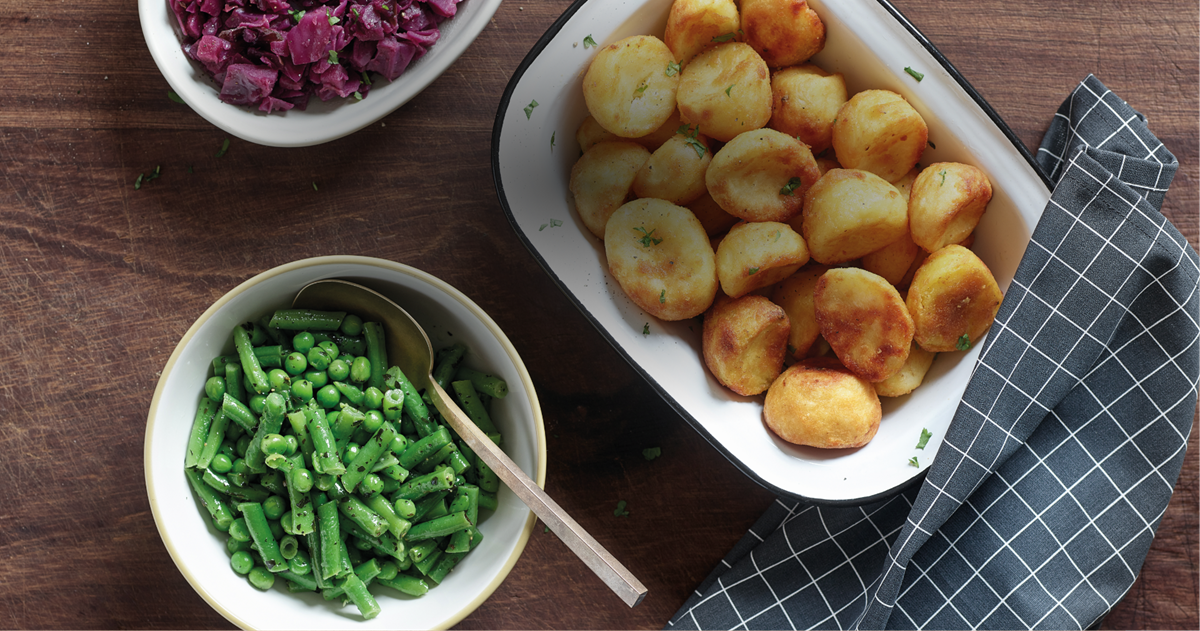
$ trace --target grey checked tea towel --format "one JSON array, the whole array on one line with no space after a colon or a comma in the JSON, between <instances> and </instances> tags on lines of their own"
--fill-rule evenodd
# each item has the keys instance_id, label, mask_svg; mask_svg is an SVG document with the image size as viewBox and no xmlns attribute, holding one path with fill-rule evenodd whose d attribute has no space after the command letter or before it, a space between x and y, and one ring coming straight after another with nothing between
<instances>
[{"instance_id":1,"label":"grey checked tea towel","mask_svg":"<svg viewBox=\"0 0 1200 631\"><path fill-rule=\"evenodd\" d=\"M1200 262L1195 251L1158 210L1178 165L1175 157L1151 134L1143 117L1091 75L1078 86L1056 114L1035 159L1056 185L1013 279L943 443L921 486L862 507L819 507L779 498L669 622L667 629L919 628L1088 628L1122 598L1136 578L1179 475L1195 410L1200 366Z\"/></svg>"}]
</instances>

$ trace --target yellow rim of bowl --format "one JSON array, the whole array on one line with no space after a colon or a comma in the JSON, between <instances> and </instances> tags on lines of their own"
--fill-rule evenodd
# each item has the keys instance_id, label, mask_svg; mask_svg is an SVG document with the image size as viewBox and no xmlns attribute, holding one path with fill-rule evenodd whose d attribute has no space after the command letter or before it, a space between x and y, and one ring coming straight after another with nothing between
<instances>
[{"instance_id":1,"label":"yellow rim of bowl","mask_svg":"<svg viewBox=\"0 0 1200 631\"><path fill-rule=\"evenodd\" d=\"M213 599L180 564L171 537L162 527L153 477L151 472L153 427L166 377L170 373L183 349L203 324L236 295L264 281L280 274L312 266L338 264L362 265L394 271L430 284L456 300L482 322L500 343L514 365L530 402L537 442L537 459L535 480L539 486L545 487L546 457L546 442L543 418L531 378L515 347L491 317L462 292L438 278L416 268L384 259L347 255L336 255L304 259L281 265L263 272L245 281L226 293L197 318L175 347L161 373L149 408L144 446L144 472L148 498L157 529L163 542L177 567L200 596L219 613L241 628L249 628L244 621L218 605ZM531 511L513 551L493 581L475 598L441 623L436 629L448 629L470 614L489 597L508 575L527 543L537 519Z\"/></svg>"}]
</instances>

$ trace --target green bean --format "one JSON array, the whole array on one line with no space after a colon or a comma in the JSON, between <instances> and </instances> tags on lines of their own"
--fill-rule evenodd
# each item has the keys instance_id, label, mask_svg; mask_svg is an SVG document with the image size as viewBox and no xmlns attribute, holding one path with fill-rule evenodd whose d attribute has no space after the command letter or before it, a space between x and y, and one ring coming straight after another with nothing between
<instances>
[{"instance_id":1,"label":"green bean","mask_svg":"<svg viewBox=\"0 0 1200 631\"><path fill-rule=\"evenodd\" d=\"M285 356L284 349L281 345L275 345L273 346L259 346L253 348L253 353L265 373L265 368L279 368L283 365Z\"/></svg>"},{"instance_id":2,"label":"green bean","mask_svg":"<svg viewBox=\"0 0 1200 631\"><path fill-rule=\"evenodd\" d=\"M284 571L289 567L287 561L282 555L263 510L262 504L254 502L245 502L238 505L247 526L267 569L272 572Z\"/></svg>"},{"instance_id":3,"label":"green bean","mask_svg":"<svg viewBox=\"0 0 1200 631\"><path fill-rule=\"evenodd\" d=\"M294 536L289 534L280 539L279 544L280 554L289 561L289 569L291 559L295 557L299 550L299 544L297 540Z\"/></svg>"},{"instance_id":4,"label":"green bean","mask_svg":"<svg viewBox=\"0 0 1200 631\"><path fill-rule=\"evenodd\" d=\"M375 322L366 322L363 326L363 334L367 347L365 355L370 362L371 370L367 385L384 390L384 369L388 366L387 357L385 334L382 324Z\"/></svg>"},{"instance_id":5,"label":"green bean","mask_svg":"<svg viewBox=\"0 0 1200 631\"><path fill-rule=\"evenodd\" d=\"M337 332L320 332L312 331L314 342L318 343L328 341L337 345L340 350L355 356L362 356L366 355L367 349L367 344L365 339L360 335L347 335Z\"/></svg>"},{"instance_id":6,"label":"green bean","mask_svg":"<svg viewBox=\"0 0 1200 631\"><path fill-rule=\"evenodd\" d=\"M427 576L431 570L439 560L444 553L440 547L435 547L432 552L420 560L413 560L413 567L423 574Z\"/></svg>"},{"instance_id":7,"label":"green bean","mask_svg":"<svg viewBox=\"0 0 1200 631\"><path fill-rule=\"evenodd\" d=\"M223 494L229 495L232 486L228 479L206 468L201 475L203 481L215 490Z\"/></svg>"},{"instance_id":8,"label":"green bean","mask_svg":"<svg viewBox=\"0 0 1200 631\"><path fill-rule=\"evenodd\" d=\"M234 327L233 338L243 370L250 382L252 389L259 394L266 394L270 389L267 377L252 347L249 334L243 326L239 325Z\"/></svg>"},{"instance_id":9,"label":"green bean","mask_svg":"<svg viewBox=\"0 0 1200 631\"><path fill-rule=\"evenodd\" d=\"M405 574L398 574L392 579L376 578L375 583L383 585L401 592L408 595L418 597L423 595L428 592L429 586L424 579Z\"/></svg>"},{"instance_id":10,"label":"green bean","mask_svg":"<svg viewBox=\"0 0 1200 631\"><path fill-rule=\"evenodd\" d=\"M497 429L479 398L474 386L470 380L452 381L452 387L461 406L463 411L480 430L488 434L498 433Z\"/></svg>"},{"instance_id":11,"label":"green bean","mask_svg":"<svg viewBox=\"0 0 1200 631\"><path fill-rule=\"evenodd\" d=\"M354 565L352 576L356 576L365 585L369 585L382 571L382 567L379 561L375 557ZM333 600L345 595L345 589L339 585L332 585L320 591L325 600Z\"/></svg>"},{"instance_id":12,"label":"green bean","mask_svg":"<svg viewBox=\"0 0 1200 631\"><path fill-rule=\"evenodd\" d=\"M499 478L491 468L477 455L474 463L477 479L477 484L481 490L494 494L498 491L500 484Z\"/></svg>"},{"instance_id":13,"label":"green bean","mask_svg":"<svg viewBox=\"0 0 1200 631\"><path fill-rule=\"evenodd\" d=\"M269 324L270 327L292 331L335 331L339 329L343 319L347 314L343 311L324 311L308 309L281 309L274 312Z\"/></svg>"},{"instance_id":14,"label":"green bean","mask_svg":"<svg viewBox=\"0 0 1200 631\"><path fill-rule=\"evenodd\" d=\"M475 525L454 533L451 535L450 542L446 548L446 552L466 552L471 550L478 546L483 540L483 534Z\"/></svg>"},{"instance_id":15,"label":"green bean","mask_svg":"<svg viewBox=\"0 0 1200 631\"><path fill-rule=\"evenodd\" d=\"M472 485L462 485L457 488L455 499L451 504L451 511L461 510L466 512L467 517L471 524L476 525L478 524L479 495L480 491L479 487Z\"/></svg>"},{"instance_id":16,"label":"green bean","mask_svg":"<svg viewBox=\"0 0 1200 631\"><path fill-rule=\"evenodd\" d=\"M437 517L447 513L444 501L445 496L448 495L448 491L437 491L422 499L415 506L416 510L414 515L411 519L414 523ZM393 500L398 502L401 500Z\"/></svg>"},{"instance_id":17,"label":"green bean","mask_svg":"<svg viewBox=\"0 0 1200 631\"><path fill-rule=\"evenodd\" d=\"M407 547L404 541L386 532L377 537L369 534L356 524L348 520L343 520L340 527L344 532L368 543L371 548L378 553L394 558L404 566L407 559Z\"/></svg>"},{"instance_id":18,"label":"green bean","mask_svg":"<svg viewBox=\"0 0 1200 631\"><path fill-rule=\"evenodd\" d=\"M396 435L394 427L389 423L385 423L360 449L358 454L349 464L346 471L340 479L348 492L353 492L364 476L372 471L375 464L388 448Z\"/></svg>"},{"instance_id":19,"label":"green bean","mask_svg":"<svg viewBox=\"0 0 1200 631\"><path fill-rule=\"evenodd\" d=\"M404 499L398 499L393 501L393 504L397 515L407 520L411 520L415 518L417 514L417 510L416 506L412 500Z\"/></svg>"},{"instance_id":20,"label":"green bean","mask_svg":"<svg viewBox=\"0 0 1200 631\"><path fill-rule=\"evenodd\" d=\"M459 511L413 525L405 536L406 541L413 542L447 536L471 526L465 512Z\"/></svg>"},{"instance_id":21,"label":"green bean","mask_svg":"<svg viewBox=\"0 0 1200 631\"><path fill-rule=\"evenodd\" d=\"M224 374L226 386L226 392L239 401L243 401L247 398L243 386L243 371L240 363L227 363L224 369Z\"/></svg>"},{"instance_id":22,"label":"green bean","mask_svg":"<svg viewBox=\"0 0 1200 631\"><path fill-rule=\"evenodd\" d=\"M454 552L446 551L441 556L427 573L427 577L435 582L440 584L446 576L462 559L466 554L466 552Z\"/></svg>"},{"instance_id":23,"label":"green bean","mask_svg":"<svg viewBox=\"0 0 1200 631\"><path fill-rule=\"evenodd\" d=\"M365 620L374 619L380 612L380 607L377 602L367 589L364 582L352 574L343 580L340 586L344 589L346 594L359 610Z\"/></svg>"},{"instance_id":24,"label":"green bean","mask_svg":"<svg viewBox=\"0 0 1200 631\"><path fill-rule=\"evenodd\" d=\"M196 467L204 448L206 440L210 432L210 427L218 406L216 402L209 398L203 398L197 407L187 448L184 463L184 467Z\"/></svg>"},{"instance_id":25,"label":"green bean","mask_svg":"<svg viewBox=\"0 0 1200 631\"><path fill-rule=\"evenodd\" d=\"M312 576L317 585L318 589L322 589L331 585L322 574L323 563L320 544L320 535L318 529L313 532L303 536L304 537L310 559L309 564Z\"/></svg>"},{"instance_id":26,"label":"green bean","mask_svg":"<svg viewBox=\"0 0 1200 631\"><path fill-rule=\"evenodd\" d=\"M452 438L448 430L441 426L438 430L410 444L400 456L399 461L400 466L410 470L418 464L451 442Z\"/></svg>"},{"instance_id":27,"label":"green bean","mask_svg":"<svg viewBox=\"0 0 1200 631\"><path fill-rule=\"evenodd\" d=\"M387 388L400 389L404 394L404 409L418 425L418 431L423 424L427 426L430 420L430 413L426 404L419 392L398 366L393 366L387 369L385 377L385 384ZM429 432L421 433L422 437ZM376 385L382 390L384 388Z\"/></svg>"},{"instance_id":28,"label":"green bean","mask_svg":"<svg viewBox=\"0 0 1200 631\"><path fill-rule=\"evenodd\" d=\"M481 489L479 496L479 508L495 511L498 507L498 503L496 493L492 492L487 492Z\"/></svg>"},{"instance_id":29,"label":"green bean","mask_svg":"<svg viewBox=\"0 0 1200 631\"><path fill-rule=\"evenodd\" d=\"M399 499L406 499L415 500L435 491L444 491L453 487L455 480L453 469L446 467L435 470L428 474L413 478L404 483L400 487L391 497L392 501Z\"/></svg>"},{"instance_id":30,"label":"green bean","mask_svg":"<svg viewBox=\"0 0 1200 631\"><path fill-rule=\"evenodd\" d=\"M417 543L409 547L407 554L414 564L422 562L429 557L437 553L439 542L435 539L429 539Z\"/></svg>"},{"instance_id":31,"label":"green bean","mask_svg":"<svg viewBox=\"0 0 1200 631\"><path fill-rule=\"evenodd\" d=\"M435 362L435 367L432 374L436 383L444 389L449 388L457 367L467 350L467 346L459 341L450 346L441 349L436 353Z\"/></svg>"},{"instance_id":32,"label":"green bean","mask_svg":"<svg viewBox=\"0 0 1200 631\"><path fill-rule=\"evenodd\" d=\"M281 431L286 411L287 402L284 396L277 392L272 392L266 396L266 407L244 457L250 471L256 473L266 472L265 457L262 442L267 435L277 434Z\"/></svg>"},{"instance_id":33,"label":"green bean","mask_svg":"<svg viewBox=\"0 0 1200 631\"><path fill-rule=\"evenodd\" d=\"M381 405L381 409L386 420L391 421L398 421L403 410L404 398L404 392L400 389L390 389L383 393L383 397Z\"/></svg>"},{"instance_id":34,"label":"green bean","mask_svg":"<svg viewBox=\"0 0 1200 631\"><path fill-rule=\"evenodd\" d=\"M338 506L336 502L328 502L317 507L317 516L320 545L320 573L324 579L329 579L341 574L345 554L340 537L340 521L338 515Z\"/></svg>"},{"instance_id":35,"label":"green bean","mask_svg":"<svg viewBox=\"0 0 1200 631\"><path fill-rule=\"evenodd\" d=\"M349 383L336 380L333 384L339 392L341 397L349 401L356 406L363 406L365 399L365 394L361 389Z\"/></svg>"},{"instance_id":36,"label":"green bean","mask_svg":"<svg viewBox=\"0 0 1200 631\"><path fill-rule=\"evenodd\" d=\"M209 513L217 530L224 532L228 530L234 519L233 515L224 498L216 491L203 481L201 473L194 469L186 468L184 472L194 492Z\"/></svg>"},{"instance_id":37,"label":"green bean","mask_svg":"<svg viewBox=\"0 0 1200 631\"><path fill-rule=\"evenodd\" d=\"M318 589L316 580L314 576L310 574L299 574L289 569L278 572L278 576L288 582L288 588L289 592L294 593L304 591L312 592Z\"/></svg>"},{"instance_id":38,"label":"green bean","mask_svg":"<svg viewBox=\"0 0 1200 631\"><path fill-rule=\"evenodd\" d=\"M454 381L469 380L477 392L498 399L504 399L508 392L507 383L500 377L464 366L460 366L455 373Z\"/></svg>"},{"instance_id":39,"label":"green bean","mask_svg":"<svg viewBox=\"0 0 1200 631\"><path fill-rule=\"evenodd\" d=\"M334 437L327 423L324 411L318 407L310 406L305 411L308 418L308 430L313 447L312 464L317 473L333 475L340 475L345 472L345 468L341 461Z\"/></svg>"},{"instance_id":40,"label":"green bean","mask_svg":"<svg viewBox=\"0 0 1200 631\"><path fill-rule=\"evenodd\" d=\"M386 520L355 496L349 496L338 501L338 507L341 514L360 526L366 532L372 536L377 537L388 530L388 524Z\"/></svg>"},{"instance_id":41,"label":"green bean","mask_svg":"<svg viewBox=\"0 0 1200 631\"><path fill-rule=\"evenodd\" d=\"M347 441L353 436L354 432L362 426L365 416L362 412L352 406L347 405L343 405L336 418L332 423L330 427L336 440L343 442Z\"/></svg>"},{"instance_id":42,"label":"green bean","mask_svg":"<svg viewBox=\"0 0 1200 631\"><path fill-rule=\"evenodd\" d=\"M258 416L246 405L226 393L222 400L221 408L230 418L247 432L254 432L259 422Z\"/></svg>"},{"instance_id":43,"label":"green bean","mask_svg":"<svg viewBox=\"0 0 1200 631\"><path fill-rule=\"evenodd\" d=\"M388 532L398 539L403 538L411 527L411 522L401 517L396 513L394 505L386 498L381 494L375 494L368 498L365 503L377 514L381 516L388 524Z\"/></svg>"}]
</instances>

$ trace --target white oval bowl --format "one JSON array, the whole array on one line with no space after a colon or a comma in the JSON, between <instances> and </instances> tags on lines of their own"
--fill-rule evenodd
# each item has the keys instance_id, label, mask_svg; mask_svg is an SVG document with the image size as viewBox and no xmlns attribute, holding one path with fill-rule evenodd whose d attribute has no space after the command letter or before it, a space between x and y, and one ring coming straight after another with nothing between
<instances>
[{"instance_id":1,"label":"white oval bowl","mask_svg":"<svg viewBox=\"0 0 1200 631\"><path fill-rule=\"evenodd\" d=\"M183 473L183 459L192 422L214 356L233 353L231 333L235 326L289 305L299 288L317 279L344 278L366 284L395 300L422 324L436 349L460 340L470 348L464 364L499 375L510 385L509 396L492 401L494 419L505 437L504 451L539 485L545 485L546 444L542 417L533 383L518 353L494 321L470 299L446 283L420 270L385 260L351 256L332 256L301 260L268 270L235 287L206 310L186 332L162 370L149 410L144 449L145 479L151 509L163 543L186 579L209 604L232 623L246 629L443 629L455 624L481 604L503 581L525 546L537 517L506 487L499 489L498 509L480 522L486 539L454 569L444 582L417 599L386 588L373 589L382 609L378 617L364 622L355 607L324 600L318 593L290 594L279 580L271 590L259 591L231 570L224 534L217 531L194 496Z\"/></svg>"},{"instance_id":2,"label":"white oval bowl","mask_svg":"<svg viewBox=\"0 0 1200 631\"><path fill-rule=\"evenodd\" d=\"M261 145L284 147L299 147L319 144L343 137L382 119L421 92L459 58L487 25L500 5L502 0L465 0L459 4L456 15L441 23L439 40L425 55L414 61L395 81L377 80L364 100L336 99L326 102L314 97L309 100L307 109L265 114L254 108L223 103L218 97L221 88L211 79L200 65L187 58L182 49L181 33L166 0L138 0L139 17L144 38L155 63L175 93L200 116L238 138Z\"/></svg>"}]
</instances>

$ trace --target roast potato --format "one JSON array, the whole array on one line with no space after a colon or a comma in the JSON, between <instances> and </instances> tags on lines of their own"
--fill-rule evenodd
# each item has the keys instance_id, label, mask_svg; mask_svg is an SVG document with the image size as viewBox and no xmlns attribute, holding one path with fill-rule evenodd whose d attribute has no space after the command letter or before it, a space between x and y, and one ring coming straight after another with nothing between
<instances>
[{"instance_id":1,"label":"roast potato","mask_svg":"<svg viewBox=\"0 0 1200 631\"><path fill-rule=\"evenodd\" d=\"M773 289L770 297L771 301L782 307L788 316L791 327L789 338L789 350L794 357L798 359L806 357L820 336L820 328L817 322L813 298L818 280L829 268L819 264L812 264L803 267L777 284Z\"/></svg>"},{"instance_id":2,"label":"roast potato","mask_svg":"<svg viewBox=\"0 0 1200 631\"><path fill-rule=\"evenodd\" d=\"M992 187L987 177L977 167L959 163L942 162L929 165L914 180L909 200L910 231L914 242L930 253L948 244L959 243L970 235L984 213L992 195Z\"/></svg>"},{"instance_id":3,"label":"roast potato","mask_svg":"<svg viewBox=\"0 0 1200 631\"><path fill-rule=\"evenodd\" d=\"M784 361L789 331L788 318L781 308L762 296L751 294L736 299L719 294L703 319L702 350L705 363L719 382L733 391L744 396L752 396L764 392L781 372Z\"/></svg>"},{"instance_id":4,"label":"roast potato","mask_svg":"<svg viewBox=\"0 0 1200 631\"><path fill-rule=\"evenodd\" d=\"M906 302L915 327L915 340L923 349L934 352L948 352L967 349L989 330L1001 303L1002 294L989 268L969 249L952 244L931 253L916 271L907 293Z\"/></svg>"},{"instance_id":5,"label":"roast potato","mask_svg":"<svg viewBox=\"0 0 1200 631\"><path fill-rule=\"evenodd\" d=\"M871 383L851 373L832 358L811 358L792 365L777 378L767 392L764 405L764 420L773 432L784 440L794 444L831 449L854 448L866 445L877 433L882 416L882 408L877 394Z\"/></svg>"},{"instance_id":6,"label":"roast potato","mask_svg":"<svg viewBox=\"0 0 1200 631\"><path fill-rule=\"evenodd\" d=\"M735 298L775 283L791 275L809 260L809 254L803 239L786 224L777 222L754 222L735 225L721 241L716 251L716 267L721 289L727 295Z\"/></svg>"},{"instance_id":7,"label":"roast potato","mask_svg":"<svg viewBox=\"0 0 1200 631\"><path fill-rule=\"evenodd\" d=\"M920 386L937 354L921 348L917 343L913 342L906 360L901 369L889 377L873 384L878 395L885 397L896 397L908 394Z\"/></svg>"},{"instance_id":8,"label":"roast potato","mask_svg":"<svg viewBox=\"0 0 1200 631\"><path fill-rule=\"evenodd\" d=\"M676 98L681 118L684 123L698 126L701 133L722 142L728 142L740 133L761 128L768 122L771 114L771 89L768 68L759 55L745 43L733 41L720 44L697 55L681 72Z\"/></svg>"},{"instance_id":9,"label":"roast potato","mask_svg":"<svg viewBox=\"0 0 1200 631\"><path fill-rule=\"evenodd\" d=\"M891 184L870 172L850 169L834 169L825 173L808 191L804 200L801 224L802 233L813 259L827 265L836 265L856 259L896 241L908 231L908 215L906 201Z\"/></svg>"},{"instance_id":10,"label":"roast potato","mask_svg":"<svg viewBox=\"0 0 1200 631\"><path fill-rule=\"evenodd\" d=\"M676 106L676 94L680 79L680 73L669 74L666 69L676 61L669 48L658 38L647 35L635 35L606 46L598 52L586 71L583 82L583 90L587 110L604 129L622 138L637 138L658 130L670 117Z\"/></svg>"},{"instance_id":11,"label":"roast potato","mask_svg":"<svg viewBox=\"0 0 1200 631\"><path fill-rule=\"evenodd\" d=\"M891 284L899 288L904 286L903 282L922 250L912 240L910 234L906 231L900 238L880 249L862 256L861 261L861 268L881 276Z\"/></svg>"},{"instance_id":12,"label":"roast potato","mask_svg":"<svg viewBox=\"0 0 1200 631\"><path fill-rule=\"evenodd\" d=\"M805 0L740 0L741 25L746 43L762 56L767 65L774 68L799 64L807 60L822 49L825 43L825 27L817 13L810 8Z\"/></svg>"},{"instance_id":13,"label":"roast potato","mask_svg":"<svg viewBox=\"0 0 1200 631\"><path fill-rule=\"evenodd\" d=\"M700 198L686 205L700 221L710 237L723 234L740 221L737 217L731 215L723 209L719 205L706 190Z\"/></svg>"},{"instance_id":14,"label":"roast potato","mask_svg":"<svg viewBox=\"0 0 1200 631\"><path fill-rule=\"evenodd\" d=\"M569 186L574 198L576 210L586 227L597 237L603 238L606 224L611 214L627 200L637 173L650 156L650 152L643 146L631 141L618 140L601 142L593 146L579 158L572 167Z\"/></svg>"},{"instance_id":15,"label":"roast potato","mask_svg":"<svg viewBox=\"0 0 1200 631\"><path fill-rule=\"evenodd\" d=\"M760 129L738 135L720 149L714 157L706 173L707 192L729 213L747 221L785 221L801 212L805 193L821 176L811 152L805 144L786 134L772 129Z\"/></svg>"},{"instance_id":16,"label":"roast potato","mask_svg":"<svg viewBox=\"0 0 1200 631\"><path fill-rule=\"evenodd\" d=\"M880 276L858 268L834 268L824 273L818 281L814 295L814 307L821 334L845 367L856 375L872 382L882 381L900 370L907 358L914 334L914 324L903 299L895 288Z\"/></svg>"},{"instance_id":17,"label":"roast potato","mask_svg":"<svg viewBox=\"0 0 1200 631\"><path fill-rule=\"evenodd\" d=\"M928 130L925 122L916 110L899 94L885 90L865 90L854 95L840 108L833 126L832 143L838 160L845 168L869 171L890 182L899 180L917 164L927 144Z\"/></svg>"},{"instance_id":18,"label":"roast potato","mask_svg":"<svg viewBox=\"0 0 1200 631\"><path fill-rule=\"evenodd\" d=\"M609 269L629 298L646 312L662 320L684 320L704 313L712 303L718 288L713 251L704 228L689 210L662 200L648 198L631 201L617 209L607 223L604 240Z\"/></svg>"},{"instance_id":19,"label":"roast potato","mask_svg":"<svg viewBox=\"0 0 1200 631\"><path fill-rule=\"evenodd\" d=\"M576 139L581 152L585 153L593 146L603 141L624 140L624 139L606 130L597 122L593 116L588 115L576 130Z\"/></svg>"},{"instance_id":20,"label":"roast potato","mask_svg":"<svg viewBox=\"0 0 1200 631\"><path fill-rule=\"evenodd\" d=\"M735 36L740 24L738 10L733 0L675 0L671 5L664 34L664 41L682 66L686 66L694 56L723 39Z\"/></svg>"},{"instance_id":21,"label":"roast potato","mask_svg":"<svg viewBox=\"0 0 1200 631\"><path fill-rule=\"evenodd\" d=\"M832 146L832 134L833 122L839 110L848 98L845 82L842 73L832 74L812 64L805 64L781 69L772 73L771 80L773 109L767 126L797 138L808 145L814 154L819 154Z\"/></svg>"},{"instance_id":22,"label":"roast potato","mask_svg":"<svg viewBox=\"0 0 1200 631\"><path fill-rule=\"evenodd\" d=\"M713 155L707 148L707 139L702 136L690 139L676 133L655 151L640 169L633 183L632 190L639 197L652 197L666 200L678 205L685 205L698 199L706 192L705 175ZM691 143L700 143L703 147L699 150Z\"/></svg>"}]
</instances>

